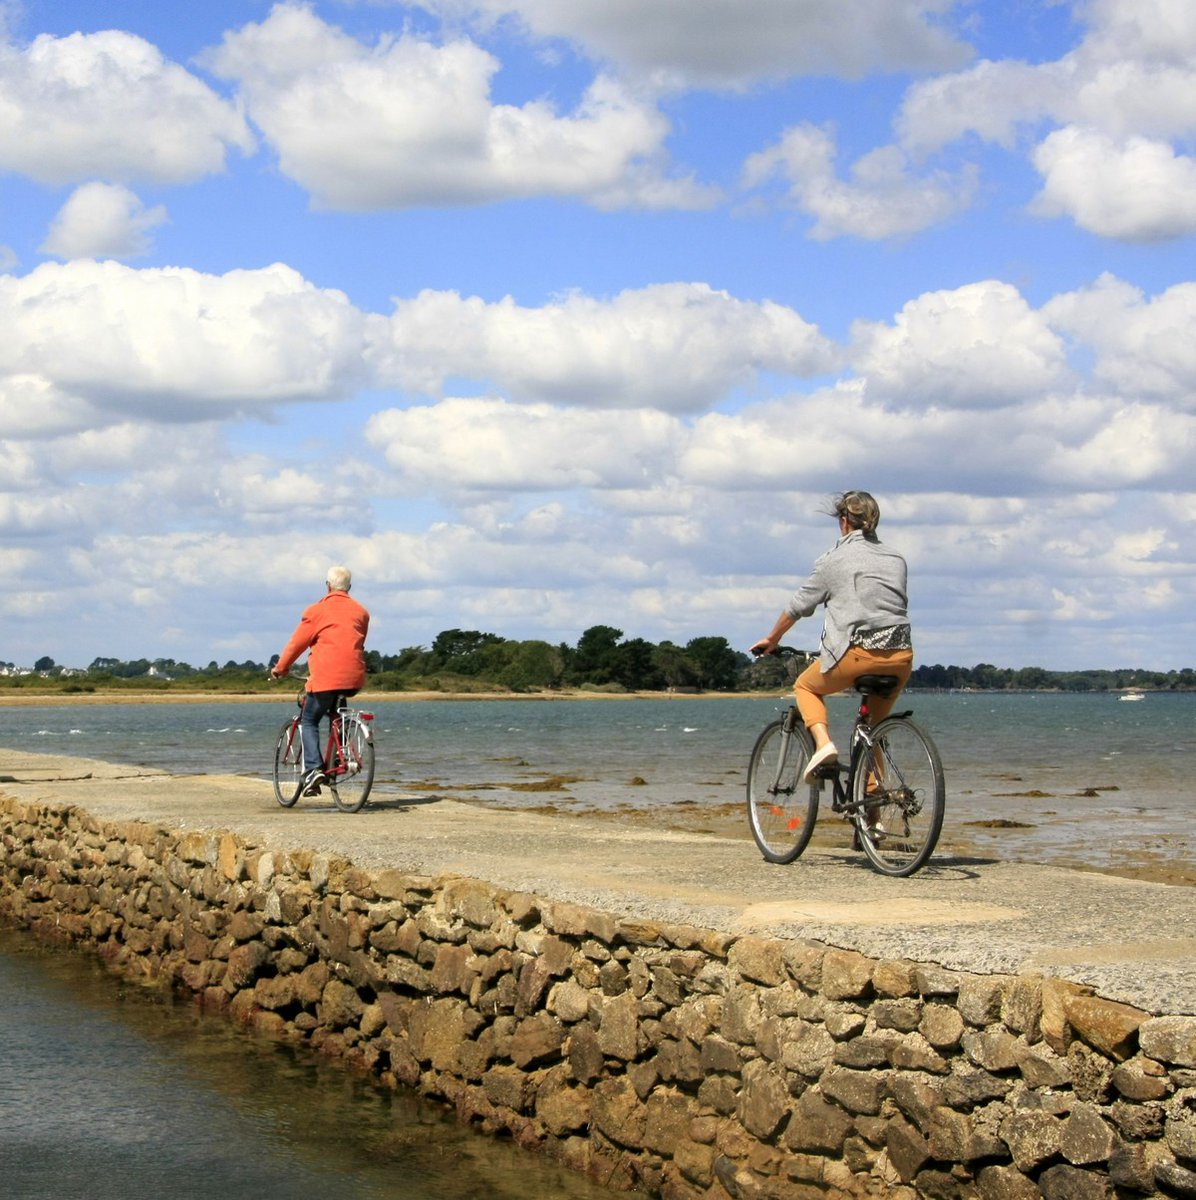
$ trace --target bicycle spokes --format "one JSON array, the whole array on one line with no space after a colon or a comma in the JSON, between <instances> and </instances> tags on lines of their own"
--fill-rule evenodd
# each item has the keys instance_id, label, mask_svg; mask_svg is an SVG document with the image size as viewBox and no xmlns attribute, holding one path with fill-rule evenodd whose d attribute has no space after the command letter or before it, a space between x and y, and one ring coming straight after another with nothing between
<instances>
[{"instance_id":1,"label":"bicycle spokes","mask_svg":"<svg viewBox=\"0 0 1196 1200\"><path fill-rule=\"evenodd\" d=\"M932 742L911 720L891 717L875 729L854 782L852 812L862 848L879 871L892 875L909 875L925 863L937 841L943 816L944 790L941 764Z\"/></svg>"},{"instance_id":2,"label":"bicycle spokes","mask_svg":"<svg viewBox=\"0 0 1196 1200\"><path fill-rule=\"evenodd\" d=\"M785 720L776 720L768 726L757 741L749 764L747 797L749 824L757 846L768 861L779 863L792 862L802 851L808 842L817 812L818 790L802 781L809 754L809 743L803 731L793 729Z\"/></svg>"}]
</instances>

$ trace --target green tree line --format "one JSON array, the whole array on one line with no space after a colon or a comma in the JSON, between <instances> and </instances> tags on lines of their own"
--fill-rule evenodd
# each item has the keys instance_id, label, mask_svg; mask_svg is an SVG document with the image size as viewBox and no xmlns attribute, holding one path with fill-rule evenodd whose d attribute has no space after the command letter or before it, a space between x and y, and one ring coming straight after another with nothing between
<instances>
[{"instance_id":1,"label":"green tree line","mask_svg":"<svg viewBox=\"0 0 1196 1200\"><path fill-rule=\"evenodd\" d=\"M610 691L744 691L781 689L793 681L794 665L776 658L754 660L719 636L694 637L682 645L666 640L655 644L639 637L626 638L620 628L596 624L583 632L576 644L508 639L491 632L455 628L441 631L429 646L411 646L392 654L367 650L368 687L373 690L466 692L493 690L520 692L577 688ZM270 662L212 661L202 668L168 658L125 660L98 656L84 671L67 671L47 656L36 661L34 676L9 674L0 679L0 687L39 687L51 680L62 690L90 691L105 687L170 688L222 691L263 690ZM983 662L971 667L921 664L915 668L909 685L916 689L1098 692L1127 689L1188 691L1196 689L1196 674L1191 667L1163 672L1135 669L1052 671L1040 667L1004 668Z\"/></svg>"}]
</instances>

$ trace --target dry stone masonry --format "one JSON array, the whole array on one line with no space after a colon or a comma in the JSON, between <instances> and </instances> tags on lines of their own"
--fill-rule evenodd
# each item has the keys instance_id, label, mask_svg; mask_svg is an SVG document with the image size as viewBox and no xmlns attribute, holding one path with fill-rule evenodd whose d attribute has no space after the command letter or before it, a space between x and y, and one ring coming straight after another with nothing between
<instances>
[{"instance_id":1,"label":"dry stone masonry","mask_svg":"<svg viewBox=\"0 0 1196 1200\"><path fill-rule=\"evenodd\" d=\"M867 1196L1049 1200L1150 1196L1196 1197L1196 1017L1147 1014L1058 979L967 974L909 961L879 960L811 941L775 940L637 920L498 889L476 880L367 871L307 849L280 852L219 832L184 832L138 823L102 823L80 809L0 801L0 919L90 946L123 974L164 981L265 1035L316 1047L391 1084L407 1086L454 1106L462 1118L553 1156L613 1187L674 1199Z\"/></svg>"}]
</instances>

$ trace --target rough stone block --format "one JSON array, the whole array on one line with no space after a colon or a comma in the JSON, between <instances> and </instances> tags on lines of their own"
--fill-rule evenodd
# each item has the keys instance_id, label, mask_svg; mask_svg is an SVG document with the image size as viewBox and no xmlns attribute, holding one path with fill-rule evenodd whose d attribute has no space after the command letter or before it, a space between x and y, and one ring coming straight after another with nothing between
<instances>
[{"instance_id":1,"label":"rough stone block","mask_svg":"<svg viewBox=\"0 0 1196 1200\"><path fill-rule=\"evenodd\" d=\"M789 1115L791 1101L783 1072L771 1064L756 1059L743 1069L743 1083L738 1097L737 1115L744 1128L755 1137L766 1140L771 1138Z\"/></svg>"},{"instance_id":2,"label":"rough stone block","mask_svg":"<svg viewBox=\"0 0 1196 1200\"><path fill-rule=\"evenodd\" d=\"M535 1113L554 1137L561 1137L584 1129L588 1126L591 1116L591 1095L588 1089L583 1087L551 1086L540 1088L535 1097Z\"/></svg>"},{"instance_id":3,"label":"rough stone block","mask_svg":"<svg viewBox=\"0 0 1196 1200\"><path fill-rule=\"evenodd\" d=\"M822 1026L798 1020L787 1023L787 1035L781 1049L781 1062L784 1067L808 1079L815 1079L832 1062L835 1050L835 1042Z\"/></svg>"},{"instance_id":4,"label":"rough stone block","mask_svg":"<svg viewBox=\"0 0 1196 1200\"><path fill-rule=\"evenodd\" d=\"M917 1073L896 1072L888 1079L888 1090L901 1111L924 1133L929 1127L929 1120L934 1109L943 1103L943 1085L929 1076Z\"/></svg>"},{"instance_id":5,"label":"rough stone block","mask_svg":"<svg viewBox=\"0 0 1196 1200\"><path fill-rule=\"evenodd\" d=\"M1045 979L1042 985L1042 1012L1040 1020L1040 1032L1042 1037L1056 1054L1065 1054L1073 1038L1073 1034L1064 1009L1064 1003L1069 998L1093 994L1091 988L1062 979Z\"/></svg>"},{"instance_id":6,"label":"rough stone block","mask_svg":"<svg viewBox=\"0 0 1196 1200\"><path fill-rule=\"evenodd\" d=\"M1073 1090L1079 1099L1100 1104L1106 1103L1110 1100L1113 1063L1103 1055L1092 1050L1086 1045L1077 1041L1068 1050L1067 1059L1072 1076Z\"/></svg>"},{"instance_id":7,"label":"rough stone block","mask_svg":"<svg viewBox=\"0 0 1196 1200\"><path fill-rule=\"evenodd\" d=\"M874 990L877 995L884 997L899 998L911 996L916 992L915 964L905 960L884 959L876 963L872 978Z\"/></svg>"},{"instance_id":8,"label":"rough stone block","mask_svg":"<svg viewBox=\"0 0 1196 1200\"><path fill-rule=\"evenodd\" d=\"M587 1025L580 1025L572 1031L564 1047L572 1073L578 1081L588 1084L594 1082L602 1076L604 1065L604 1057L596 1034L592 1028Z\"/></svg>"},{"instance_id":9,"label":"rough stone block","mask_svg":"<svg viewBox=\"0 0 1196 1200\"><path fill-rule=\"evenodd\" d=\"M1127 1005L1093 996L1064 996L1063 1003L1064 1013L1073 1030L1086 1043L1102 1053L1118 1061L1123 1061L1135 1053L1138 1045L1137 1030L1148 1019L1149 1014Z\"/></svg>"},{"instance_id":10,"label":"rough stone block","mask_svg":"<svg viewBox=\"0 0 1196 1200\"><path fill-rule=\"evenodd\" d=\"M590 1013L591 995L586 989L571 981L564 981L554 985L548 997L547 1009L565 1023L574 1023L583 1019Z\"/></svg>"},{"instance_id":11,"label":"rough stone block","mask_svg":"<svg viewBox=\"0 0 1196 1200\"><path fill-rule=\"evenodd\" d=\"M1156 1182L1173 1195L1185 1200L1196 1200L1196 1172L1173 1162L1161 1162L1155 1165L1153 1174Z\"/></svg>"},{"instance_id":12,"label":"rough stone block","mask_svg":"<svg viewBox=\"0 0 1196 1200\"><path fill-rule=\"evenodd\" d=\"M875 1115L879 1113L882 1100L885 1094L885 1077L883 1073L850 1070L831 1066L823 1072L819 1080L819 1087L823 1094L854 1114Z\"/></svg>"},{"instance_id":13,"label":"rough stone block","mask_svg":"<svg viewBox=\"0 0 1196 1200\"><path fill-rule=\"evenodd\" d=\"M961 981L957 999L958 1010L965 1021L972 1025L985 1027L999 1020L1005 988L1013 981L1007 976L967 976Z\"/></svg>"},{"instance_id":14,"label":"rough stone block","mask_svg":"<svg viewBox=\"0 0 1196 1200\"><path fill-rule=\"evenodd\" d=\"M730 948L728 955L728 964L741 978L771 987L779 985L788 978L781 943L774 939L750 936L740 938Z\"/></svg>"},{"instance_id":15,"label":"rough stone block","mask_svg":"<svg viewBox=\"0 0 1196 1200\"><path fill-rule=\"evenodd\" d=\"M1196 1067L1196 1016L1164 1016L1145 1020L1138 1028L1139 1043L1144 1054L1162 1062L1184 1067Z\"/></svg>"},{"instance_id":16,"label":"rough stone block","mask_svg":"<svg viewBox=\"0 0 1196 1200\"><path fill-rule=\"evenodd\" d=\"M924 1071L936 1074L946 1074L950 1068L947 1062L927 1041L921 1034L916 1032L903 1036L889 1045L889 1062L895 1068L906 1070Z\"/></svg>"},{"instance_id":17,"label":"rough stone block","mask_svg":"<svg viewBox=\"0 0 1196 1200\"><path fill-rule=\"evenodd\" d=\"M598 1030L599 1045L606 1056L628 1061L636 1059L639 1047L639 1028L638 1005L633 993L626 992L606 1001L602 1008Z\"/></svg>"},{"instance_id":18,"label":"rough stone block","mask_svg":"<svg viewBox=\"0 0 1196 1200\"><path fill-rule=\"evenodd\" d=\"M1022 1171L1032 1171L1059 1153L1062 1134L1062 1122L1048 1113L1034 1110L1015 1112L1001 1124L1000 1133L1001 1137L1009 1147L1015 1166Z\"/></svg>"},{"instance_id":19,"label":"rough stone block","mask_svg":"<svg viewBox=\"0 0 1196 1200\"><path fill-rule=\"evenodd\" d=\"M1074 1165L1107 1163L1117 1143L1116 1135L1112 1129L1101 1117L1097 1108L1089 1103L1076 1103L1064 1124L1060 1144L1060 1149L1065 1158Z\"/></svg>"},{"instance_id":20,"label":"rough stone block","mask_svg":"<svg viewBox=\"0 0 1196 1200\"><path fill-rule=\"evenodd\" d=\"M1170 1093L1171 1089L1165 1068L1155 1060L1139 1056L1117 1066L1113 1071L1111 1078L1112 1085L1119 1094L1129 1100L1141 1101L1162 1099Z\"/></svg>"},{"instance_id":21,"label":"rough stone block","mask_svg":"<svg viewBox=\"0 0 1196 1200\"><path fill-rule=\"evenodd\" d=\"M927 1004L924 1009L917 1029L930 1045L937 1050L950 1050L958 1046L965 1028L963 1018L954 1006L941 1004Z\"/></svg>"},{"instance_id":22,"label":"rough stone block","mask_svg":"<svg viewBox=\"0 0 1196 1200\"><path fill-rule=\"evenodd\" d=\"M921 1020L923 1004L919 998L903 998L890 1000L879 1000L871 1005L870 1012L878 1029L891 1029L903 1032L911 1032L917 1029Z\"/></svg>"},{"instance_id":23,"label":"rough stone block","mask_svg":"<svg viewBox=\"0 0 1196 1200\"><path fill-rule=\"evenodd\" d=\"M513 1062L523 1070L557 1060L560 1056L565 1039L565 1032L560 1022L549 1013L541 1012L520 1021L509 1042L508 1052Z\"/></svg>"},{"instance_id":24,"label":"rough stone block","mask_svg":"<svg viewBox=\"0 0 1196 1200\"><path fill-rule=\"evenodd\" d=\"M929 1142L913 1127L899 1117L894 1119L889 1128L886 1140L886 1150L890 1161L902 1182L911 1183L931 1157Z\"/></svg>"},{"instance_id":25,"label":"rough stone block","mask_svg":"<svg viewBox=\"0 0 1196 1200\"><path fill-rule=\"evenodd\" d=\"M981 1200L1041 1200L1041 1194L1035 1183L1014 1166L991 1165L982 1168L977 1175L977 1189Z\"/></svg>"},{"instance_id":26,"label":"rough stone block","mask_svg":"<svg viewBox=\"0 0 1196 1200\"><path fill-rule=\"evenodd\" d=\"M604 1136L617 1145L633 1149L642 1148L646 1117L646 1113L629 1079L623 1076L601 1081L593 1090L591 1102L591 1122Z\"/></svg>"},{"instance_id":27,"label":"rough stone block","mask_svg":"<svg viewBox=\"0 0 1196 1200\"><path fill-rule=\"evenodd\" d=\"M1165 1134L1167 1145L1180 1158L1191 1161L1196 1161L1196 1091L1178 1093L1165 1108L1166 1115Z\"/></svg>"},{"instance_id":28,"label":"rough stone block","mask_svg":"<svg viewBox=\"0 0 1196 1200\"><path fill-rule=\"evenodd\" d=\"M1115 1191L1107 1176L1063 1164L1049 1167L1039 1178L1039 1188L1046 1200L1112 1200Z\"/></svg>"},{"instance_id":29,"label":"rough stone block","mask_svg":"<svg viewBox=\"0 0 1196 1200\"><path fill-rule=\"evenodd\" d=\"M994 1072L1008 1071L1018 1067L1024 1044L1003 1029L988 1029L983 1031L965 1033L961 1039L964 1052L970 1061L986 1070Z\"/></svg>"},{"instance_id":30,"label":"rough stone block","mask_svg":"<svg viewBox=\"0 0 1196 1200\"><path fill-rule=\"evenodd\" d=\"M821 994L829 999L858 999L872 993L872 972L875 965L873 961L854 951L831 949L826 951L822 961L821 984Z\"/></svg>"},{"instance_id":31,"label":"rough stone block","mask_svg":"<svg viewBox=\"0 0 1196 1200\"><path fill-rule=\"evenodd\" d=\"M1040 1035L1043 1006L1043 979L1036 976L1019 976L1011 981L1003 994L1001 1012L1001 1018L1006 1027L1016 1034L1024 1035L1028 1042L1037 1041Z\"/></svg>"},{"instance_id":32,"label":"rough stone block","mask_svg":"<svg viewBox=\"0 0 1196 1200\"><path fill-rule=\"evenodd\" d=\"M784 1145L793 1150L836 1155L841 1154L845 1142L853 1127L851 1118L838 1106L829 1102L815 1089L808 1089L798 1099L794 1107L793 1114L783 1134Z\"/></svg>"}]
</instances>

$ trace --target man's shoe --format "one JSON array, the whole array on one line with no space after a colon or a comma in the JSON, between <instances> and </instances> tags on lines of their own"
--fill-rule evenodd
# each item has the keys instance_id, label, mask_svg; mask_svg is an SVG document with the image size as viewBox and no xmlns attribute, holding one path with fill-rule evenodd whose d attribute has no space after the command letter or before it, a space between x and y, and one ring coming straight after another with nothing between
<instances>
[{"instance_id":1,"label":"man's shoe","mask_svg":"<svg viewBox=\"0 0 1196 1200\"><path fill-rule=\"evenodd\" d=\"M304 776L301 787L301 794L305 796L314 796L320 794L321 786L328 782L327 777L323 769L317 768L309 772Z\"/></svg>"},{"instance_id":2,"label":"man's shoe","mask_svg":"<svg viewBox=\"0 0 1196 1200\"><path fill-rule=\"evenodd\" d=\"M818 750L810 757L803 774L803 782L810 783L822 775L821 769L837 762L837 748L833 743L830 743Z\"/></svg>"}]
</instances>

